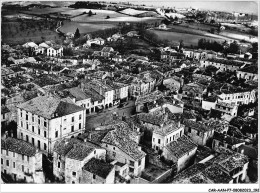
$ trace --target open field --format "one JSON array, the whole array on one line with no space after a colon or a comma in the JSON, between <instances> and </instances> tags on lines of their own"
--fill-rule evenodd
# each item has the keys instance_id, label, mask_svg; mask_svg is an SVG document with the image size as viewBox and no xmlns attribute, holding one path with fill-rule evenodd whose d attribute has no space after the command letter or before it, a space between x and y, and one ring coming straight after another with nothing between
<instances>
[{"instance_id":1,"label":"open field","mask_svg":"<svg viewBox=\"0 0 260 193\"><path fill-rule=\"evenodd\" d=\"M112 24L93 23L80 23L72 21L65 21L63 26L59 30L65 33L70 32L75 32L77 28L79 29L80 33L87 33L99 30L108 29L106 28L111 28L115 27L115 25L111 23Z\"/></svg>"},{"instance_id":2,"label":"open field","mask_svg":"<svg viewBox=\"0 0 260 193\"><path fill-rule=\"evenodd\" d=\"M156 34L157 34L159 38L164 39L166 39L177 43L178 42L181 40L184 40L184 45L187 46L194 45L192 46L197 46L198 42L199 39L204 38L209 39L213 41L221 41L221 42L229 38L224 38L210 37L206 37L203 35L198 35L185 33L175 32L165 31L151 30ZM213 33L212 35L214 35Z\"/></svg>"},{"instance_id":3,"label":"open field","mask_svg":"<svg viewBox=\"0 0 260 193\"><path fill-rule=\"evenodd\" d=\"M28 11L23 11L23 13L34 14L40 15L43 14L58 13L56 12L61 13L66 11L75 10L72 8L65 7L61 7L59 8L34 8Z\"/></svg>"}]
</instances>

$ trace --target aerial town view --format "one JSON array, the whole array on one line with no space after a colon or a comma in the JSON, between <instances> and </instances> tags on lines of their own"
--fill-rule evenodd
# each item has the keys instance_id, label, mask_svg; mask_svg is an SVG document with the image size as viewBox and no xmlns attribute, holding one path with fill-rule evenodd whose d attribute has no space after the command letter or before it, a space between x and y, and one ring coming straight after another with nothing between
<instances>
[{"instance_id":1,"label":"aerial town view","mask_svg":"<svg viewBox=\"0 0 260 193\"><path fill-rule=\"evenodd\" d=\"M170 2L145 0L141 1L107 1L17 1L3 2L1 9L1 184L11 184L137 184L258 184L258 2Z\"/></svg>"}]
</instances>

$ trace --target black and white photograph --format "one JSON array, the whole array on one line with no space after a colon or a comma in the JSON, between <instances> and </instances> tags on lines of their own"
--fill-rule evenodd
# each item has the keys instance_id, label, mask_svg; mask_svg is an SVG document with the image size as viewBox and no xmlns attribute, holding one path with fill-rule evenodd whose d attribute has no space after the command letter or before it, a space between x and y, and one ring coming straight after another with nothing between
<instances>
[{"instance_id":1,"label":"black and white photograph","mask_svg":"<svg viewBox=\"0 0 260 193\"><path fill-rule=\"evenodd\" d=\"M57 188L51 191L98 191L92 187L98 187L99 191L124 191L132 191L131 187L143 186L137 191L200 192L259 192L258 177L258 5L258 1L216 1L122 0L84 1L2 1L1 10L1 185L5 191L11 190L27 192L46 191L45 186L53 185ZM85 184L84 188L77 189L78 185L73 184ZM63 184L72 184L66 188Z\"/></svg>"}]
</instances>

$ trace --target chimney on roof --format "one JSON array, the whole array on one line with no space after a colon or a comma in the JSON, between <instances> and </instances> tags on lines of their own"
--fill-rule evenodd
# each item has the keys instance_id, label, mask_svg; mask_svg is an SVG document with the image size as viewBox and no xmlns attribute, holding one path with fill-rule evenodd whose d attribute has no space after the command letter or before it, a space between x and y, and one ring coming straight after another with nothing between
<instances>
[{"instance_id":1,"label":"chimney on roof","mask_svg":"<svg viewBox=\"0 0 260 193\"><path fill-rule=\"evenodd\" d=\"M87 138L90 142L92 137L91 131L88 135L88 138Z\"/></svg>"}]
</instances>

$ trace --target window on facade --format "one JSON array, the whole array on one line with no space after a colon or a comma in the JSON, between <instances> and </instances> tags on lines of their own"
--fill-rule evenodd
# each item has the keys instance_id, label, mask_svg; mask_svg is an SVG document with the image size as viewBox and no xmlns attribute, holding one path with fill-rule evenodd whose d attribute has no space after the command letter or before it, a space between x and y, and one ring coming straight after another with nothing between
<instances>
[{"instance_id":1,"label":"window on facade","mask_svg":"<svg viewBox=\"0 0 260 193\"><path fill-rule=\"evenodd\" d=\"M45 132L44 130L44 136L46 139L47 134L46 130Z\"/></svg>"},{"instance_id":2,"label":"window on facade","mask_svg":"<svg viewBox=\"0 0 260 193\"><path fill-rule=\"evenodd\" d=\"M160 139L158 139L158 144L160 144Z\"/></svg>"},{"instance_id":3,"label":"window on facade","mask_svg":"<svg viewBox=\"0 0 260 193\"><path fill-rule=\"evenodd\" d=\"M96 179L96 175L93 174L93 179Z\"/></svg>"},{"instance_id":4,"label":"window on facade","mask_svg":"<svg viewBox=\"0 0 260 193\"><path fill-rule=\"evenodd\" d=\"M58 131L56 131L55 134L55 138L59 137L58 136Z\"/></svg>"},{"instance_id":5,"label":"window on facade","mask_svg":"<svg viewBox=\"0 0 260 193\"><path fill-rule=\"evenodd\" d=\"M75 184L75 181L72 181L72 184Z\"/></svg>"},{"instance_id":6,"label":"window on facade","mask_svg":"<svg viewBox=\"0 0 260 193\"><path fill-rule=\"evenodd\" d=\"M21 127L23 127L23 122L21 120Z\"/></svg>"},{"instance_id":7,"label":"window on facade","mask_svg":"<svg viewBox=\"0 0 260 193\"><path fill-rule=\"evenodd\" d=\"M38 117L38 122L39 126L41 122L40 120L40 117Z\"/></svg>"},{"instance_id":8,"label":"window on facade","mask_svg":"<svg viewBox=\"0 0 260 193\"><path fill-rule=\"evenodd\" d=\"M29 125L27 123L26 125L26 129L28 130L29 129Z\"/></svg>"},{"instance_id":9,"label":"window on facade","mask_svg":"<svg viewBox=\"0 0 260 193\"><path fill-rule=\"evenodd\" d=\"M94 154L96 154L96 150L94 150Z\"/></svg>"},{"instance_id":10,"label":"window on facade","mask_svg":"<svg viewBox=\"0 0 260 193\"><path fill-rule=\"evenodd\" d=\"M72 175L75 176L76 176L76 172L72 172Z\"/></svg>"},{"instance_id":11,"label":"window on facade","mask_svg":"<svg viewBox=\"0 0 260 193\"><path fill-rule=\"evenodd\" d=\"M24 155L22 155L22 160L24 160Z\"/></svg>"},{"instance_id":12,"label":"window on facade","mask_svg":"<svg viewBox=\"0 0 260 193\"><path fill-rule=\"evenodd\" d=\"M29 139L28 135L26 135L26 136L26 140L28 143Z\"/></svg>"},{"instance_id":13,"label":"window on facade","mask_svg":"<svg viewBox=\"0 0 260 193\"><path fill-rule=\"evenodd\" d=\"M24 165L22 165L22 172L24 172Z\"/></svg>"},{"instance_id":14,"label":"window on facade","mask_svg":"<svg viewBox=\"0 0 260 193\"><path fill-rule=\"evenodd\" d=\"M13 157L15 157L15 152L13 152Z\"/></svg>"},{"instance_id":15,"label":"window on facade","mask_svg":"<svg viewBox=\"0 0 260 193\"><path fill-rule=\"evenodd\" d=\"M29 156L27 156L27 160L29 163Z\"/></svg>"},{"instance_id":16,"label":"window on facade","mask_svg":"<svg viewBox=\"0 0 260 193\"><path fill-rule=\"evenodd\" d=\"M79 129L81 129L81 123L79 123Z\"/></svg>"},{"instance_id":17,"label":"window on facade","mask_svg":"<svg viewBox=\"0 0 260 193\"><path fill-rule=\"evenodd\" d=\"M40 129L38 127L38 135L40 135Z\"/></svg>"},{"instance_id":18,"label":"window on facade","mask_svg":"<svg viewBox=\"0 0 260 193\"><path fill-rule=\"evenodd\" d=\"M168 142L168 137L166 142L167 144Z\"/></svg>"},{"instance_id":19,"label":"window on facade","mask_svg":"<svg viewBox=\"0 0 260 193\"><path fill-rule=\"evenodd\" d=\"M188 128L188 132L191 133L191 128Z\"/></svg>"},{"instance_id":20,"label":"window on facade","mask_svg":"<svg viewBox=\"0 0 260 193\"><path fill-rule=\"evenodd\" d=\"M34 132L34 126L32 126L32 132Z\"/></svg>"},{"instance_id":21,"label":"window on facade","mask_svg":"<svg viewBox=\"0 0 260 193\"><path fill-rule=\"evenodd\" d=\"M21 139L23 139L23 133L21 133Z\"/></svg>"},{"instance_id":22,"label":"window on facade","mask_svg":"<svg viewBox=\"0 0 260 193\"><path fill-rule=\"evenodd\" d=\"M28 120L28 113L26 113L26 120Z\"/></svg>"},{"instance_id":23,"label":"window on facade","mask_svg":"<svg viewBox=\"0 0 260 193\"><path fill-rule=\"evenodd\" d=\"M9 153L8 150L6 150L6 154L8 157Z\"/></svg>"},{"instance_id":24,"label":"window on facade","mask_svg":"<svg viewBox=\"0 0 260 193\"><path fill-rule=\"evenodd\" d=\"M20 114L21 118L22 116L22 111Z\"/></svg>"},{"instance_id":25,"label":"window on facade","mask_svg":"<svg viewBox=\"0 0 260 193\"><path fill-rule=\"evenodd\" d=\"M32 143L34 146L34 138L32 138Z\"/></svg>"},{"instance_id":26,"label":"window on facade","mask_svg":"<svg viewBox=\"0 0 260 193\"><path fill-rule=\"evenodd\" d=\"M34 115L32 115L32 122L34 122Z\"/></svg>"},{"instance_id":27,"label":"window on facade","mask_svg":"<svg viewBox=\"0 0 260 193\"><path fill-rule=\"evenodd\" d=\"M15 162L13 162L13 168L15 168Z\"/></svg>"},{"instance_id":28,"label":"window on facade","mask_svg":"<svg viewBox=\"0 0 260 193\"><path fill-rule=\"evenodd\" d=\"M141 164L141 160L138 161L138 166L142 165Z\"/></svg>"},{"instance_id":29,"label":"window on facade","mask_svg":"<svg viewBox=\"0 0 260 193\"><path fill-rule=\"evenodd\" d=\"M38 147L40 150L40 141L38 139Z\"/></svg>"},{"instance_id":30,"label":"window on facade","mask_svg":"<svg viewBox=\"0 0 260 193\"><path fill-rule=\"evenodd\" d=\"M44 123L44 127L47 127L47 121L45 119Z\"/></svg>"},{"instance_id":31,"label":"window on facade","mask_svg":"<svg viewBox=\"0 0 260 193\"><path fill-rule=\"evenodd\" d=\"M116 152L112 152L113 157L116 157Z\"/></svg>"},{"instance_id":32,"label":"window on facade","mask_svg":"<svg viewBox=\"0 0 260 193\"><path fill-rule=\"evenodd\" d=\"M60 168L60 162L58 162L58 168Z\"/></svg>"},{"instance_id":33,"label":"window on facade","mask_svg":"<svg viewBox=\"0 0 260 193\"><path fill-rule=\"evenodd\" d=\"M113 150L115 150L115 147L113 147Z\"/></svg>"},{"instance_id":34,"label":"window on facade","mask_svg":"<svg viewBox=\"0 0 260 193\"><path fill-rule=\"evenodd\" d=\"M74 132L74 126L71 126L71 132Z\"/></svg>"},{"instance_id":35,"label":"window on facade","mask_svg":"<svg viewBox=\"0 0 260 193\"><path fill-rule=\"evenodd\" d=\"M47 146L45 142L44 145L44 150L47 150Z\"/></svg>"},{"instance_id":36,"label":"window on facade","mask_svg":"<svg viewBox=\"0 0 260 193\"><path fill-rule=\"evenodd\" d=\"M79 118L80 121L82 117L82 116L80 113Z\"/></svg>"},{"instance_id":37,"label":"window on facade","mask_svg":"<svg viewBox=\"0 0 260 193\"><path fill-rule=\"evenodd\" d=\"M74 122L74 117L72 117L71 122Z\"/></svg>"},{"instance_id":38,"label":"window on facade","mask_svg":"<svg viewBox=\"0 0 260 193\"><path fill-rule=\"evenodd\" d=\"M153 138L153 142L155 142L155 138Z\"/></svg>"},{"instance_id":39,"label":"window on facade","mask_svg":"<svg viewBox=\"0 0 260 193\"><path fill-rule=\"evenodd\" d=\"M9 166L9 160L6 160L6 166Z\"/></svg>"},{"instance_id":40,"label":"window on facade","mask_svg":"<svg viewBox=\"0 0 260 193\"><path fill-rule=\"evenodd\" d=\"M3 159L1 157L1 163L3 166Z\"/></svg>"}]
</instances>

